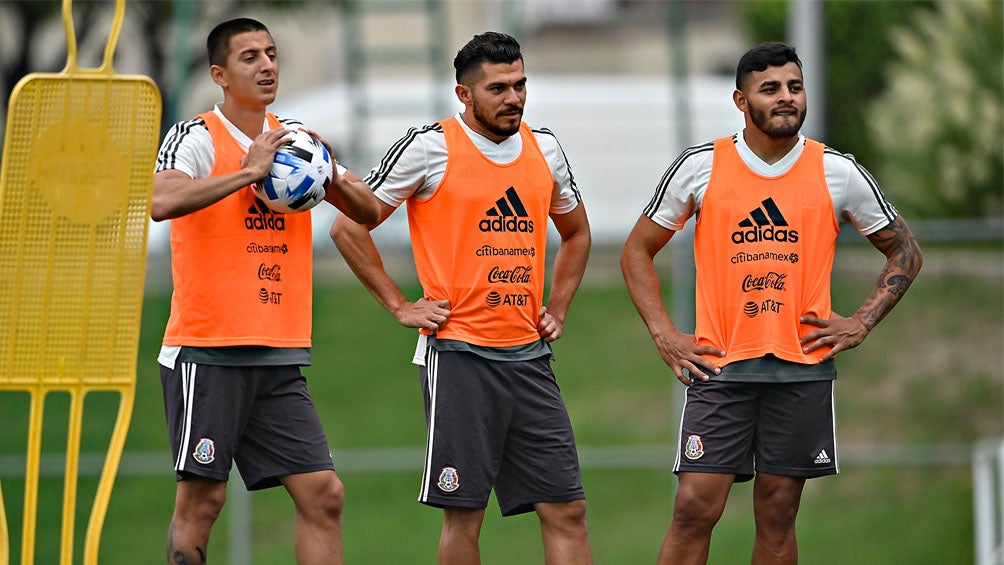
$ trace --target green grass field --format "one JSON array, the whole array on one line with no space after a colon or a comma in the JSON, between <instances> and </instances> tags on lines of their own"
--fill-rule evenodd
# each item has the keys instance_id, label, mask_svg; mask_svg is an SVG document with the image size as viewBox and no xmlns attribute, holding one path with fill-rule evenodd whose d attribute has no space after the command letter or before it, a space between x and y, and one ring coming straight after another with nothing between
<instances>
[{"instance_id":1,"label":"green grass field","mask_svg":"<svg viewBox=\"0 0 1004 565\"><path fill-rule=\"evenodd\" d=\"M928 249L924 273L897 309L859 349L840 355L837 393L840 445L847 458L838 477L809 481L798 522L802 562L816 564L962 564L974 560L970 469L964 457L943 465L912 465L883 458L898 447L967 446L976 439L1004 435L1001 247L973 249ZM347 562L369 564L434 564L441 515L417 503L419 459L386 470L349 461L379 449L413 452L423 446L424 418L416 368L410 364L415 334L397 325L352 278L318 283L315 295L314 366L305 369L338 465L340 451L346 466L340 474L347 487L344 533ZM583 453L592 448L665 448L666 465L625 461L584 467L592 548L599 564L653 563L669 518L674 484L668 465L677 415L674 396L681 388L661 362L613 267L593 262L567 322L565 336L555 344L555 368ZM137 398L124 461L152 460L152 468L118 476L101 542L101 565L163 562L165 532L173 503L174 487L155 358L167 313L168 293L153 286L146 297L139 355ZM282 490L252 494L252 563L292 563L292 506ZM482 555L486 564L541 563L540 535L533 514L501 520L493 500L482 534ZM711 564L748 563L753 530L749 484L737 485L713 541ZM855 247L840 249L834 285L836 311L849 315L868 291L881 263L873 250ZM57 563L62 479L57 476L43 480L36 563ZM4 469L16 468L27 430L27 394L0 396L4 441L0 449ZM88 400L83 451L98 451L105 445L118 399L98 393ZM12 563L19 563L23 479L9 470L0 477L11 530ZM57 455L65 448L65 398L55 394L48 403L44 453ZM228 564L231 516L225 509L209 549L211 563ZM79 553L96 479L84 478L76 534ZM337 257L318 257L319 270Z\"/></svg>"}]
</instances>

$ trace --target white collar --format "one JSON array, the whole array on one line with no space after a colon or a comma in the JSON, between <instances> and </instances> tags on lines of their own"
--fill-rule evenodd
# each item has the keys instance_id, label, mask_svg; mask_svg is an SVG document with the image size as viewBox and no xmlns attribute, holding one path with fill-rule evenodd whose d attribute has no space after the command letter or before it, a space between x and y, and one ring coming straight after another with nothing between
<instances>
[{"instance_id":1,"label":"white collar","mask_svg":"<svg viewBox=\"0 0 1004 565\"><path fill-rule=\"evenodd\" d=\"M213 111L222 122L233 138L246 150L249 148L253 141L231 122L223 113L220 108L220 102L214 106ZM263 119L262 132L269 131L268 118Z\"/></svg>"},{"instance_id":2,"label":"white collar","mask_svg":"<svg viewBox=\"0 0 1004 565\"><path fill-rule=\"evenodd\" d=\"M736 136L736 148L740 156L746 165L754 172L762 176L773 177L781 175L785 173L793 166L800 156L804 148L806 139L800 132L798 135L798 140L791 150L783 157L773 164L768 164L758 157L749 147L744 138L742 130Z\"/></svg>"}]
</instances>

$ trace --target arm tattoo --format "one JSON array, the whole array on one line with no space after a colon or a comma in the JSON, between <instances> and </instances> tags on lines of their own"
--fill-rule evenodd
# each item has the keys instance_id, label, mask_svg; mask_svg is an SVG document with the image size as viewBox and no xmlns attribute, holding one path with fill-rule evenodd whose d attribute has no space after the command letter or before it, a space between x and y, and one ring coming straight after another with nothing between
<instances>
[{"instance_id":1,"label":"arm tattoo","mask_svg":"<svg viewBox=\"0 0 1004 565\"><path fill-rule=\"evenodd\" d=\"M887 261L879 276L874 289L857 313L862 321L870 330L898 303L919 272L922 264L922 254L919 246L909 227L901 217L897 217L893 222L867 237L874 246L887 257Z\"/></svg>"}]
</instances>

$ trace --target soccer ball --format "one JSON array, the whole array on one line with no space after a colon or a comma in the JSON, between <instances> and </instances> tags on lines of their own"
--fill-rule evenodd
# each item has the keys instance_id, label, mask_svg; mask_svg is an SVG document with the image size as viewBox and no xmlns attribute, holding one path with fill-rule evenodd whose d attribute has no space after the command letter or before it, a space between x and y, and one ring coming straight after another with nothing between
<instances>
[{"instance_id":1,"label":"soccer ball","mask_svg":"<svg viewBox=\"0 0 1004 565\"><path fill-rule=\"evenodd\" d=\"M325 146L318 140L304 130L295 130L286 137L292 141L283 145L276 151L274 162L268 175L252 187L257 197L264 201L271 210L282 213L292 213L305 211L315 206L323 200L327 188L332 179L333 171L331 158Z\"/></svg>"}]
</instances>

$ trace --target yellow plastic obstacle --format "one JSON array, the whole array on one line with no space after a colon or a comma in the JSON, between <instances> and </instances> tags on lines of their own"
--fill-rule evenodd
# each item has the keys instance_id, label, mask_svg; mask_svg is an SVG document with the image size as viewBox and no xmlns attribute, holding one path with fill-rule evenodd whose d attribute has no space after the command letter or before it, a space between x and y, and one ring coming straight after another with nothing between
<instances>
[{"instance_id":1,"label":"yellow plastic obstacle","mask_svg":"<svg viewBox=\"0 0 1004 565\"><path fill-rule=\"evenodd\" d=\"M63 0L62 13L67 41L67 65L61 73L31 73L18 82L10 96L0 182L0 391L28 391L31 399L23 517L22 564L34 563L43 409L46 395L52 391L69 392L70 401L59 563L72 563L77 485L84 398L89 391L118 391L121 399L85 536L84 563L96 564L100 535L132 413L154 159L157 151L161 110L161 95L152 80L144 76L114 74L112 61L125 10L124 0L116 0L115 16L100 68L79 69L71 0ZM0 495L0 565L9 564L10 546L6 515Z\"/></svg>"}]
</instances>

